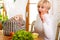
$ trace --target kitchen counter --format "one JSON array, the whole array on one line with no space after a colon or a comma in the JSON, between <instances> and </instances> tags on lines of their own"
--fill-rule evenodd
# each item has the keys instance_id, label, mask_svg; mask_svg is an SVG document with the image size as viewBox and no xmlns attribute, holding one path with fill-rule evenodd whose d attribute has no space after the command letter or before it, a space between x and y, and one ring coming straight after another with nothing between
<instances>
[{"instance_id":1,"label":"kitchen counter","mask_svg":"<svg viewBox=\"0 0 60 40\"><path fill-rule=\"evenodd\" d=\"M3 30L0 30L0 40L11 40L12 36L4 36L3 34ZM33 40L44 40L40 37L35 39Z\"/></svg>"}]
</instances>

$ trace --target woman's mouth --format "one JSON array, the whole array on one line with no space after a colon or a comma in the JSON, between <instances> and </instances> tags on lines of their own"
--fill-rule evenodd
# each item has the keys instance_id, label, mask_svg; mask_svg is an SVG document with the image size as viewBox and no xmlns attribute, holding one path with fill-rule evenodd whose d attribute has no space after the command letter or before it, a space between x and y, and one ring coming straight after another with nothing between
<instances>
[{"instance_id":1,"label":"woman's mouth","mask_svg":"<svg viewBox=\"0 0 60 40\"><path fill-rule=\"evenodd\" d=\"M39 10L39 15L41 13Z\"/></svg>"}]
</instances>

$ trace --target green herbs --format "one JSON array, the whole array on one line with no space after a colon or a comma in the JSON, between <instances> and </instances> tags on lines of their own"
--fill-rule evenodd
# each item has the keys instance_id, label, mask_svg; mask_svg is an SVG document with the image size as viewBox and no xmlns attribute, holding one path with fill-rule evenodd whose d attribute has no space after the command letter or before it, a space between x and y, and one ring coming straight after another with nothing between
<instances>
[{"instance_id":1,"label":"green herbs","mask_svg":"<svg viewBox=\"0 0 60 40\"><path fill-rule=\"evenodd\" d=\"M13 37L12 40L33 40L32 33L22 30L20 30L16 32Z\"/></svg>"},{"instance_id":2,"label":"green herbs","mask_svg":"<svg viewBox=\"0 0 60 40\"><path fill-rule=\"evenodd\" d=\"M15 2L16 0L13 1Z\"/></svg>"},{"instance_id":3,"label":"green herbs","mask_svg":"<svg viewBox=\"0 0 60 40\"><path fill-rule=\"evenodd\" d=\"M3 24L7 19L8 21L8 16L2 17L4 16L0 14L0 20L2 23Z\"/></svg>"},{"instance_id":4,"label":"green herbs","mask_svg":"<svg viewBox=\"0 0 60 40\"><path fill-rule=\"evenodd\" d=\"M4 8L2 7L4 6L0 6L0 9Z\"/></svg>"}]
</instances>

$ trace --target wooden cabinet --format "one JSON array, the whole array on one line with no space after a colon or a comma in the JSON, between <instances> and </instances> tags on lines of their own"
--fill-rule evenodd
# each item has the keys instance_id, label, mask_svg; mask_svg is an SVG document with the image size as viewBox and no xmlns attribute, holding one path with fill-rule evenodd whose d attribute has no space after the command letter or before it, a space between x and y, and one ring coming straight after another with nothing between
<instances>
[{"instance_id":1,"label":"wooden cabinet","mask_svg":"<svg viewBox=\"0 0 60 40\"><path fill-rule=\"evenodd\" d=\"M2 30L2 23L0 21L0 30Z\"/></svg>"},{"instance_id":2,"label":"wooden cabinet","mask_svg":"<svg viewBox=\"0 0 60 40\"><path fill-rule=\"evenodd\" d=\"M0 31L2 28L2 23L1 20L2 22L2 17L1 16L3 13L3 0L0 0Z\"/></svg>"},{"instance_id":3,"label":"wooden cabinet","mask_svg":"<svg viewBox=\"0 0 60 40\"><path fill-rule=\"evenodd\" d=\"M12 36L4 36L3 34L3 30L0 30L0 40L11 40L12 38ZM33 40L44 40L40 37L35 39Z\"/></svg>"}]
</instances>

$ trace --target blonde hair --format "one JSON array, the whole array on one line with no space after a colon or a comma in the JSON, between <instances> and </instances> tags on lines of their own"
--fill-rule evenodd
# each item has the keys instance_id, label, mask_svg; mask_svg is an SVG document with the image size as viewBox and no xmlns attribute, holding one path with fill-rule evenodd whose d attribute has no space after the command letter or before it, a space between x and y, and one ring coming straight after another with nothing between
<instances>
[{"instance_id":1,"label":"blonde hair","mask_svg":"<svg viewBox=\"0 0 60 40\"><path fill-rule=\"evenodd\" d=\"M45 3L46 3L48 10L51 8L51 3L47 0L42 0L38 2L38 8Z\"/></svg>"}]
</instances>

